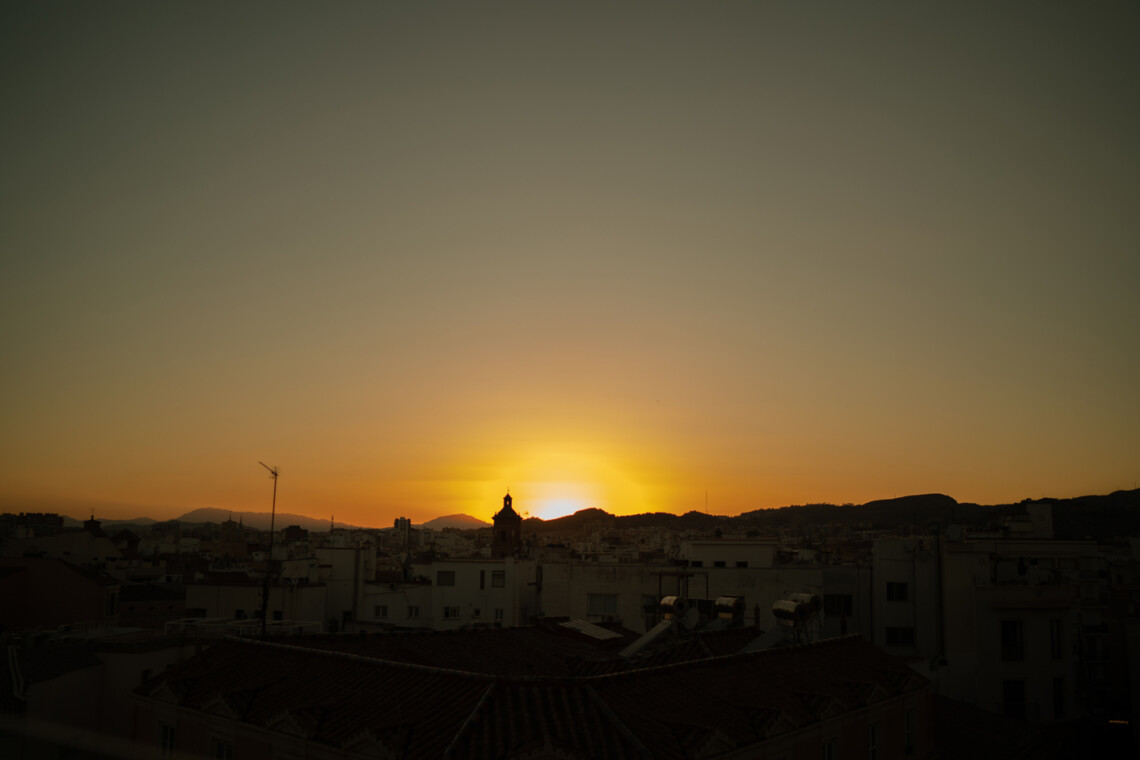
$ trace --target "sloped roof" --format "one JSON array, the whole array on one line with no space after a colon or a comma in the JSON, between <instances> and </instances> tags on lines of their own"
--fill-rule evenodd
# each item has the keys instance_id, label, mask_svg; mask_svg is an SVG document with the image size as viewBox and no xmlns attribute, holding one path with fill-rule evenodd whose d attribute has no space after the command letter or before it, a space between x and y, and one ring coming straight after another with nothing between
<instances>
[{"instance_id":1,"label":"sloped roof","mask_svg":"<svg viewBox=\"0 0 1140 760\"><path fill-rule=\"evenodd\" d=\"M492 658L479 660L479 651L491 638L464 633L433 638L472 658L483 670L462 669L437 646L438 664L390 660L358 653L365 648L416 637L391 636L310 638L293 643L232 639L174 667L137 690L140 695L161 701L175 701L189 709L228 715L237 720L354 752L387 753L410 758L523 757L530 756L691 758L751 745L768 738L875 702L929 687L924 678L855 635L813 644L586 676L564 676L565 669L549 672L528 657L517 637L502 637L516 645L522 663L501 673L493 672ZM425 651L398 647L386 653L430 660Z\"/></svg>"},{"instance_id":2,"label":"sloped roof","mask_svg":"<svg viewBox=\"0 0 1140 760\"><path fill-rule=\"evenodd\" d=\"M92 653L91 643L87 641L66 641L28 650L17 650L17 656L22 676L29 683L48 681L74 670L101 665L101 661Z\"/></svg>"},{"instance_id":3,"label":"sloped roof","mask_svg":"<svg viewBox=\"0 0 1140 760\"><path fill-rule=\"evenodd\" d=\"M579 630L561 625L562 619L548 619L534 626L445 631L423 630L374 635L348 636L311 635L290 638L289 643L298 646L357 655L372 658L494 675L560 677L579 675L594 661L609 661L623 648L638 637L637 633L611 624L605 629L615 634L613 638L601 639Z\"/></svg>"}]
</instances>

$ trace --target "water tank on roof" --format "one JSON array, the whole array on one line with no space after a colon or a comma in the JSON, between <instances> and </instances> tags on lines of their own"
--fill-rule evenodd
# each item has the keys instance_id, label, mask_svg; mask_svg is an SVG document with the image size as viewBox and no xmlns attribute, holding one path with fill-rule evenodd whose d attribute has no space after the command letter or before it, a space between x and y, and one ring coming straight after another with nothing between
<instances>
[{"instance_id":1,"label":"water tank on roof","mask_svg":"<svg viewBox=\"0 0 1140 760\"><path fill-rule=\"evenodd\" d=\"M795 593L788 596L788 599L799 604L807 604L811 609L811 611L817 613L822 609L823 603L822 597L818 594L806 593Z\"/></svg>"},{"instance_id":2,"label":"water tank on roof","mask_svg":"<svg viewBox=\"0 0 1140 760\"><path fill-rule=\"evenodd\" d=\"M660 610L666 619L681 618L690 606L684 598L677 596L666 596L661 599L660 606Z\"/></svg>"},{"instance_id":3,"label":"water tank on roof","mask_svg":"<svg viewBox=\"0 0 1140 760\"><path fill-rule=\"evenodd\" d=\"M788 599L783 599L773 603L772 612L778 624L789 627L795 627L804 623L810 618L813 613L810 603L798 602Z\"/></svg>"},{"instance_id":4,"label":"water tank on roof","mask_svg":"<svg viewBox=\"0 0 1140 760\"><path fill-rule=\"evenodd\" d=\"M714 608L715 612L719 618L736 619L743 617L745 610L745 606L743 597L737 596L721 596L716 598Z\"/></svg>"}]
</instances>

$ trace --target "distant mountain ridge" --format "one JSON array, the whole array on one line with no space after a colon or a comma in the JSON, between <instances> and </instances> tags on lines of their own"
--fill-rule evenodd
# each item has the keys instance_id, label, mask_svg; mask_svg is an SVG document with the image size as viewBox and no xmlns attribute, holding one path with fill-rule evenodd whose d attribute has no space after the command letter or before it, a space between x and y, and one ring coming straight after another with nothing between
<instances>
[{"instance_id":1,"label":"distant mountain ridge","mask_svg":"<svg viewBox=\"0 0 1140 760\"><path fill-rule=\"evenodd\" d=\"M945 494L923 494L871 501L861 505L809 504L752 510L735 516L715 515L693 511L681 515L659 512L617 516L594 507L552 520L529 518L524 521L525 531L545 532L659 527L664 529L706 531L719 528L736 531L807 527L830 523L854 528L885 529L909 525L921 532L954 523L995 529L1007 516L1024 511L1026 503L1050 503L1053 508L1054 536L1059 539L1109 539L1127 536L1140 536L1140 489L1062 499L1046 498L999 505L982 505L960 502ZM199 523L222 523L231 518L260 531L269 529L270 512L244 512L215 508L200 508L163 522ZM474 529L488 527L492 524L463 513L437 517L415 527ZM291 513L277 513L276 529L297 525L314 532L328 531L329 521ZM102 520L104 529L155 524L149 517L132 520ZM66 527L80 527L82 522L62 514ZM336 528L356 528L361 527L337 521Z\"/></svg>"},{"instance_id":2,"label":"distant mountain ridge","mask_svg":"<svg viewBox=\"0 0 1140 760\"><path fill-rule=\"evenodd\" d=\"M175 521L185 523L221 523L231 519L258 530L269 530L272 516L270 512L241 512L217 508L198 508L175 518ZM291 525L297 525L304 529L312 531L327 531L330 527L330 520L283 512L275 514L274 527L278 530ZM333 524L337 528L355 528L359 526L341 522L337 522Z\"/></svg>"},{"instance_id":3,"label":"distant mountain ridge","mask_svg":"<svg viewBox=\"0 0 1140 760\"><path fill-rule=\"evenodd\" d=\"M1054 537L1058 539L1107 539L1140 535L1140 488L1129 491L1117 491L1107 495L1093 495L1062 499L1046 498L1009 504L985 505L958 502L945 494L923 494L871 501L861 505L811 504L759 509L732 516L714 515L693 511L680 515L662 512L620 516L595 508L581 510L571 515L546 521L533 517L524 521L524 531L552 531L601 530L646 527L700 531L720 529L739 531L769 529L795 529L831 523L849 528L886 529L909 526L921 533L954 523L996 530L1008 516L1024 511L1025 505L1034 502L1052 504Z\"/></svg>"},{"instance_id":4,"label":"distant mountain ridge","mask_svg":"<svg viewBox=\"0 0 1140 760\"><path fill-rule=\"evenodd\" d=\"M438 530L446 528L475 529L487 527L492 527L491 523L479 519L466 514L458 513L434 518L416 527L427 528Z\"/></svg>"}]
</instances>

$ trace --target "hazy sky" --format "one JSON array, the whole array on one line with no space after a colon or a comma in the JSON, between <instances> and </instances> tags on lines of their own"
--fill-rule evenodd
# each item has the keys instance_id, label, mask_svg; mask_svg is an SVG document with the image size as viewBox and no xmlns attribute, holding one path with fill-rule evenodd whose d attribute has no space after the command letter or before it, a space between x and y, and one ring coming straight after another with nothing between
<instances>
[{"instance_id":1,"label":"hazy sky","mask_svg":"<svg viewBox=\"0 0 1140 760\"><path fill-rule=\"evenodd\" d=\"M89 505L102 517L172 516L196 507L268 511L272 487L258 459L281 467L278 509L374 526L462 511L489 519L509 486L520 510L547 517L593 505L616 513L705 509L718 513L817 501L847 502L933 491L984 503L1135 488L1140 468L1140 9L1109 3L857 3L193 3L7 3L0 13L0 510Z\"/></svg>"}]
</instances>

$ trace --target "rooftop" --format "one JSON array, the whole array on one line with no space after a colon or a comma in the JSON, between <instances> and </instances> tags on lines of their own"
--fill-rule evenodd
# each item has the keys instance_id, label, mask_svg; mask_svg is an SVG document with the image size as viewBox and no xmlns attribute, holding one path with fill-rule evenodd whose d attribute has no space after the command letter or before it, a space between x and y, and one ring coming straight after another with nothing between
<instances>
[{"instance_id":1,"label":"rooftop","mask_svg":"<svg viewBox=\"0 0 1140 760\"><path fill-rule=\"evenodd\" d=\"M297 637L284 642L230 639L173 668L136 691L142 697L231 716L235 720L352 751L392 752L409 758L501 756L553 748L568 757L690 757L705 750L738 748L903 694L929 688L917 673L856 636L779 649L714 656L706 643L702 658L657 664L641 661L606 672L585 672L561 658L584 633L563 627L569 635L534 628L406 635ZM615 647L626 638L594 640Z\"/></svg>"}]
</instances>

